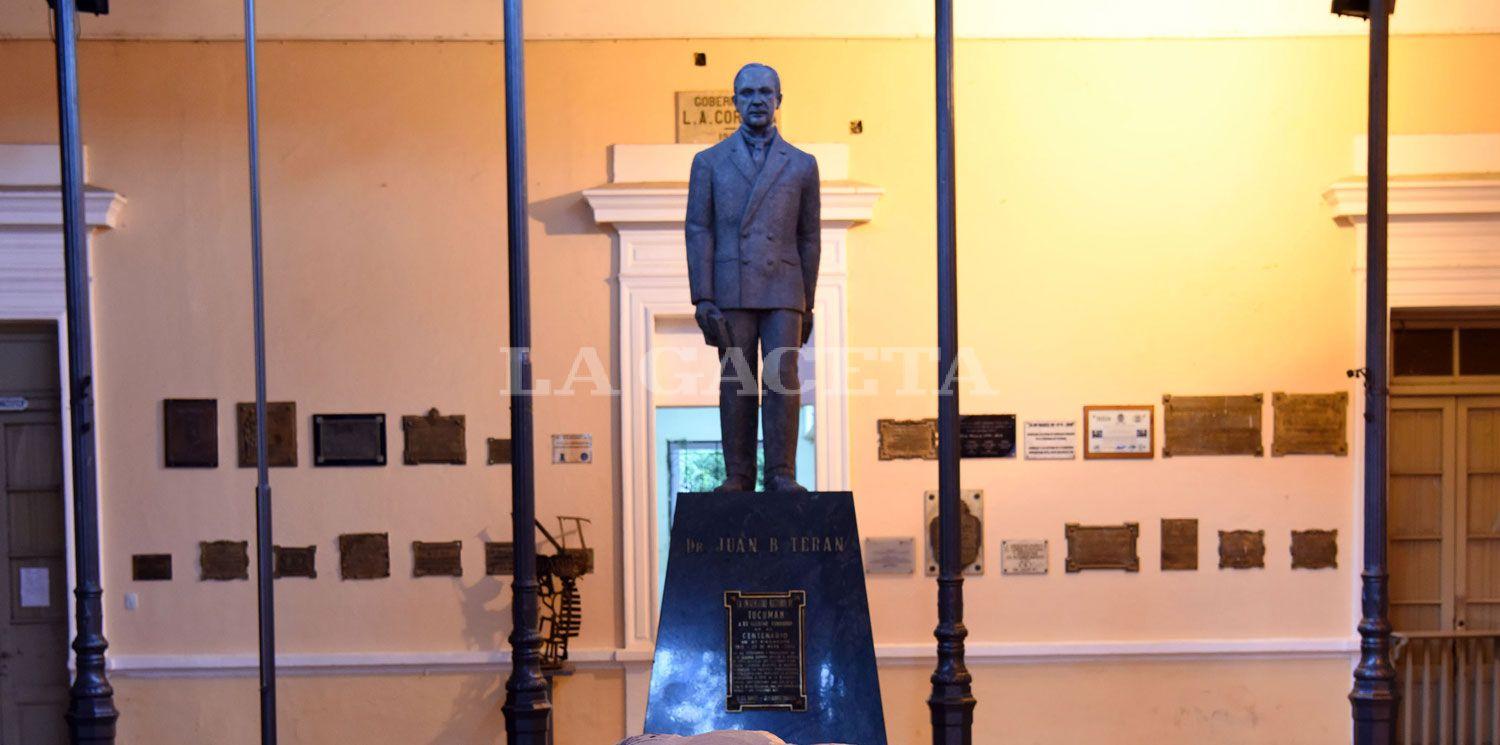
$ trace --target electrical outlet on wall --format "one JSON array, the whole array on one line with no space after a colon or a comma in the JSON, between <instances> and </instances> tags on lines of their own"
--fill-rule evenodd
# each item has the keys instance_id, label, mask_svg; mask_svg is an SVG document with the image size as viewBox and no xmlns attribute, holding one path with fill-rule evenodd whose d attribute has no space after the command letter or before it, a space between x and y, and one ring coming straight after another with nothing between
<instances>
[{"instance_id":1,"label":"electrical outlet on wall","mask_svg":"<svg viewBox=\"0 0 1500 745\"><path fill-rule=\"evenodd\" d=\"M126 610L132 611L137 609L139 605L139 599L137 593L126 593L124 596L124 606Z\"/></svg>"}]
</instances>

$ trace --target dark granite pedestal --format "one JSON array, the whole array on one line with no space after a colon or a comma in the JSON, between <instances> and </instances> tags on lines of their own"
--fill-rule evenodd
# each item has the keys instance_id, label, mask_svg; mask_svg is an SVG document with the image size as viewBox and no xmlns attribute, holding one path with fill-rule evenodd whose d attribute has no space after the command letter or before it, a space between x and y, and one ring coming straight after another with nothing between
<instances>
[{"instance_id":1,"label":"dark granite pedestal","mask_svg":"<svg viewBox=\"0 0 1500 745\"><path fill-rule=\"evenodd\" d=\"M790 743L847 743L851 745L887 745L853 501L849 492L684 494L677 501L644 731L659 734L692 735L719 730L766 730Z\"/></svg>"}]
</instances>

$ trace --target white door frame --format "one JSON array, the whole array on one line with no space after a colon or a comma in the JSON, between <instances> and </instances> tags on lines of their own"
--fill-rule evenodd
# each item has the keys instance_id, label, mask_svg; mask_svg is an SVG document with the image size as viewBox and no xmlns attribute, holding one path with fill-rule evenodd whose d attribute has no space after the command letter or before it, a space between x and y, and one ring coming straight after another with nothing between
<instances>
[{"instance_id":1,"label":"white door frame","mask_svg":"<svg viewBox=\"0 0 1500 745\"><path fill-rule=\"evenodd\" d=\"M69 640L77 636L73 589L75 576L73 492L71 466L71 425L66 328L67 320L64 272L62 204L58 145L52 144L33 145L0 145L0 321L53 322L58 332L61 437L62 441L66 561ZM116 226L126 200L112 191L90 187L85 193L85 216L92 250L94 233Z\"/></svg>"}]
</instances>

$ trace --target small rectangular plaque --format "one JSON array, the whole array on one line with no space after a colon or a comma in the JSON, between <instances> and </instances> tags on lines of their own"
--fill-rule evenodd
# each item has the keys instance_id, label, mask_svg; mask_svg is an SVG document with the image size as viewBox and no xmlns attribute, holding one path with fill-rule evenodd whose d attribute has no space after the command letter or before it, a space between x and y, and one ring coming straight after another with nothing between
<instances>
[{"instance_id":1,"label":"small rectangular plaque","mask_svg":"<svg viewBox=\"0 0 1500 745\"><path fill-rule=\"evenodd\" d=\"M937 459L937 431L935 419L900 420L888 419L881 419L877 421L878 437L878 460L912 459L933 460Z\"/></svg>"},{"instance_id":2,"label":"small rectangular plaque","mask_svg":"<svg viewBox=\"0 0 1500 745\"><path fill-rule=\"evenodd\" d=\"M1026 421L1024 425L1025 458L1029 460L1074 460L1076 456L1078 438L1076 421L1066 420Z\"/></svg>"},{"instance_id":3,"label":"small rectangular plaque","mask_svg":"<svg viewBox=\"0 0 1500 745\"><path fill-rule=\"evenodd\" d=\"M1161 523L1161 570L1166 571L1196 571L1198 567L1198 519L1178 519L1162 518Z\"/></svg>"},{"instance_id":4,"label":"small rectangular plaque","mask_svg":"<svg viewBox=\"0 0 1500 745\"><path fill-rule=\"evenodd\" d=\"M486 574L490 576L506 576L514 574L514 544L510 542L485 542L485 558Z\"/></svg>"},{"instance_id":5,"label":"small rectangular plaque","mask_svg":"<svg viewBox=\"0 0 1500 745\"><path fill-rule=\"evenodd\" d=\"M915 570L915 552L914 539L909 537L875 538L865 538L865 551L864 560L866 574L882 574L905 575L913 574Z\"/></svg>"},{"instance_id":6,"label":"small rectangular plaque","mask_svg":"<svg viewBox=\"0 0 1500 745\"><path fill-rule=\"evenodd\" d=\"M218 466L217 431L217 399L167 399L163 401L165 466L169 468L213 468Z\"/></svg>"},{"instance_id":7,"label":"small rectangular plaque","mask_svg":"<svg viewBox=\"0 0 1500 745\"><path fill-rule=\"evenodd\" d=\"M1337 529L1332 530L1313 530L1291 531L1291 543L1292 569L1337 569Z\"/></svg>"},{"instance_id":8,"label":"small rectangular plaque","mask_svg":"<svg viewBox=\"0 0 1500 745\"><path fill-rule=\"evenodd\" d=\"M587 464L592 462L592 438L590 434L553 434L552 439L552 463L557 464Z\"/></svg>"},{"instance_id":9,"label":"small rectangular plaque","mask_svg":"<svg viewBox=\"0 0 1500 745\"><path fill-rule=\"evenodd\" d=\"M368 533L366 534L345 534L339 536L340 560L340 575L343 580L363 580L385 578L389 577L389 544L388 533Z\"/></svg>"},{"instance_id":10,"label":"small rectangular plaque","mask_svg":"<svg viewBox=\"0 0 1500 745\"><path fill-rule=\"evenodd\" d=\"M1138 523L1128 522L1120 525L1084 525L1069 523L1065 525L1065 534L1068 546L1068 553L1065 565L1066 572L1073 573L1085 570L1106 569L1119 569L1129 572L1139 572L1139 559L1137 549L1139 530Z\"/></svg>"},{"instance_id":11,"label":"small rectangular plaque","mask_svg":"<svg viewBox=\"0 0 1500 745\"><path fill-rule=\"evenodd\" d=\"M442 542L426 542L416 541L412 542L413 558L413 577L437 576L462 577L461 550L461 540Z\"/></svg>"},{"instance_id":12,"label":"small rectangular plaque","mask_svg":"<svg viewBox=\"0 0 1500 745\"><path fill-rule=\"evenodd\" d=\"M404 463L410 465L429 463L444 464L466 464L465 415L441 415L435 407L422 416L407 415L402 417L402 426L405 434Z\"/></svg>"},{"instance_id":13,"label":"small rectangular plaque","mask_svg":"<svg viewBox=\"0 0 1500 745\"><path fill-rule=\"evenodd\" d=\"M1265 551L1264 540L1265 530L1252 531L1248 530L1221 531L1219 532L1220 544L1219 568L1244 569L1263 568Z\"/></svg>"},{"instance_id":14,"label":"small rectangular plaque","mask_svg":"<svg viewBox=\"0 0 1500 745\"><path fill-rule=\"evenodd\" d=\"M200 542L200 581L211 581L248 580L248 541L233 541L221 540Z\"/></svg>"},{"instance_id":15,"label":"small rectangular plaque","mask_svg":"<svg viewBox=\"0 0 1500 745\"><path fill-rule=\"evenodd\" d=\"M1294 394L1278 392L1273 394L1274 421L1272 455L1277 456L1306 454L1347 455L1347 418L1348 392L1328 394Z\"/></svg>"},{"instance_id":16,"label":"small rectangular plaque","mask_svg":"<svg viewBox=\"0 0 1500 745\"><path fill-rule=\"evenodd\" d=\"M385 414L319 414L313 416L314 446L315 466L383 466L386 462L386 439Z\"/></svg>"},{"instance_id":17,"label":"small rectangular plaque","mask_svg":"<svg viewBox=\"0 0 1500 745\"><path fill-rule=\"evenodd\" d=\"M1162 457L1220 455L1263 455L1262 432L1263 395L1259 394L1227 396L1163 396L1165 442L1162 449Z\"/></svg>"},{"instance_id":18,"label":"small rectangular plaque","mask_svg":"<svg viewBox=\"0 0 1500 745\"><path fill-rule=\"evenodd\" d=\"M296 414L294 402L267 402L267 442L269 467L295 467L297 462ZM254 403L238 403L236 409L237 419L238 467L254 468L257 463L256 419Z\"/></svg>"},{"instance_id":19,"label":"small rectangular plaque","mask_svg":"<svg viewBox=\"0 0 1500 745\"><path fill-rule=\"evenodd\" d=\"M316 578L316 545L303 547L293 547L273 546L273 578L293 577L298 578Z\"/></svg>"},{"instance_id":20,"label":"small rectangular plaque","mask_svg":"<svg viewBox=\"0 0 1500 745\"><path fill-rule=\"evenodd\" d=\"M138 554L132 556L132 581L169 581L173 578L171 554Z\"/></svg>"},{"instance_id":21,"label":"small rectangular plaque","mask_svg":"<svg viewBox=\"0 0 1500 745\"><path fill-rule=\"evenodd\" d=\"M512 463L512 441L508 438L487 438L487 465L506 464Z\"/></svg>"},{"instance_id":22,"label":"small rectangular plaque","mask_svg":"<svg viewBox=\"0 0 1500 745\"><path fill-rule=\"evenodd\" d=\"M726 711L735 712L751 709L780 709L799 712L807 709L805 677L804 628L807 600L805 591L793 590L782 592L743 592L730 590L723 593L726 613Z\"/></svg>"},{"instance_id":23,"label":"small rectangular plaque","mask_svg":"<svg viewBox=\"0 0 1500 745\"><path fill-rule=\"evenodd\" d=\"M982 490L961 490L959 503L960 507L960 563L964 575L978 576L983 574L983 521L984 500ZM939 556L940 510L938 491L929 491L924 493L925 521L927 528L926 576L938 576L940 572Z\"/></svg>"},{"instance_id":24,"label":"small rectangular plaque","mask_svg":"<svg viewBox=\"0 0 1500 745\"><path fill-rule=\"evenodd\" d=\"M1012 414L1000 414L996 415L960 415L960 458L1014 458L1016 453L1016 416Z\"/></svg>"},{"instance_id":25,"label":"small rectangular plaque","mask_svg":"<svg viewBox=\"0 0 1500 745\"><path fill-rule=\"evenodd\" d=\"M1044 539L1015 539L1001 541L1002 575L1044 575L1049 571L1048 542Z\"/></svg>"},{"instance_id":26,"label":"small rectangular plaque","mask_svg":"<svg viewBox=\"0 0 1500 745\"><path fill-rule=\"evenodd\" d=\"M33 609L48 608L51 604L51 568L44 566L23 566L18 568L18 593L19 607L25 609Z\"/></svg>"},{"instance_id":27,"label":"small rectangular plaque","mask_svg":"<svg viewBox=\"0 0 1500 745\"><path fill-rule=\"evenodd\" d=\"M1085 406L1084 419L1087 429L1084 439L1084 459L1152 459L1154 455L1154 406L1148 405L1130 406Z\"/></svg>"}]
</instances>

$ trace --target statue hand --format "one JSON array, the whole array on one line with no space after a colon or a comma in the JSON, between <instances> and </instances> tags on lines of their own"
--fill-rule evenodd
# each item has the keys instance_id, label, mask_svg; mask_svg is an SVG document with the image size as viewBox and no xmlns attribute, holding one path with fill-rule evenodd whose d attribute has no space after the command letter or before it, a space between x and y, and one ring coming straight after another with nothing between
<instances>
[{"instance_id":1,"label":"statue hand","mask_svg":"<svg viewBox=\"0 0 1500 745\"><path fill-rule=\"evenodd\" d=\"M728 345L728 340L724 338L721 332L726 329L725 319L721 311L713 301L704 300L697 303L695 311L695 320L704 336L705 342L711 346L722 349Z\"/></svg>"}]
</instances>

